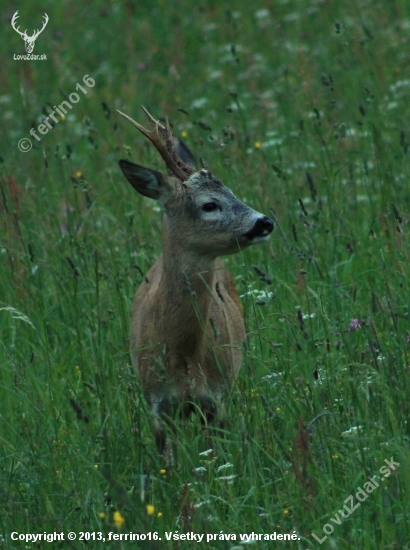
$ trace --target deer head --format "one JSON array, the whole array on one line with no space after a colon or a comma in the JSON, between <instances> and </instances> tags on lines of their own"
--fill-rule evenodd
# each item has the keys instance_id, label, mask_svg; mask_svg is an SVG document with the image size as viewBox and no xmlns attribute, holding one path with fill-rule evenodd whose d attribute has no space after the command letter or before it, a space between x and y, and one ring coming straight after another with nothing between
<instances>
[{"instance_id":1,"label":"deer head","mask_svg":"<svg viewBox=\"0 0 410 550\"><path fill-rule=\"evenodd\" d=\"M126 115L120 113L154 144L172 175L168 176L157 171L124 160L120 160L120 166L124 174L133 187L142 195L157 200L163 205L166 216L166 228L172 236L172 240L196 256L201 255L215 258L221 255L232 254L255 243L266 241L273 228L273 221L254 210L242 202L209 171L204 169L197 171L193 168L193 157L187 158L187 153L181 149L181 145L172 135L168 122L164 126L156 120L144 109L154 130L149 131ZM186 162L180 157L185 157Z\"/></svg>"},{"instance_id":2,"label":"deer head","mask_svg":"<svg viewBox=\"0 0 410 550\"><path fill-rule=\"evenodd\" d=\"M37 38L47 25L49 19L47 15L48 14L44 14L44 20L42 28L39 30L34 31L32 36L27 36L27 29L23 32L19 31L19 27L16 28L16 22L18 18L18 12L17 10L12 19L11 24L14 30L19 33L25 42L25 48L28 54L34 50L35 42Z\"/></svg>"}]
</instances>

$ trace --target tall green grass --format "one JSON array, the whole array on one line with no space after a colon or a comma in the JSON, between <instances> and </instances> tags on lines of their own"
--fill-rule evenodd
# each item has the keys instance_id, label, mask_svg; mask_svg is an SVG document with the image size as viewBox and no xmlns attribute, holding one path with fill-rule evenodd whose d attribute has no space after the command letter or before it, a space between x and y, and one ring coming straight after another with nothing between
<instances>
[{"instance_id":1,"label":"tall green grass","mask_svg":"<svg viewBox=\"0 0 410 550\"><path fill-rule=\"evenodd\" d=\"M189 548L192 541L165 541L165 532L224 533L298 533L299 541L255 542L256 548L409 548L409 423L410 367L409 222L410 8L406 0L325 3L302 0L250 3L192 2L93 2L38 3L19 7L20 25L31 33L46 11L51 21L37 40L33 54L47 54L47 61L14 61L12 55L25 53L22 39L9 25L17 6L6 0L1 6L0 121L0 381L0 546L6 548L46 548L49 543L12 542L11 533L75 532L158 533L162 541L104 543L109 548ZM157 117L168 115L178 136L242 199L278 222L269 245L257 246L225 261L236 279L244 307L248 335L240 377L228 404L228 427L224 438L216 436L216 455L200 455L205 445L198 417L176 425L178 466L169 472L156 451L148 411L128 354L129 311L134 291L161 252L161 216L152 202L136 195L120 173L117 159L127 157L147 166L162 168L157 154L116 112L117 108L143 122L142 103ZM96 82L52 129L23 154L16 145L71 93L87 74ZM391 457L400 464L340 526L332 521L350 494L355 494ZM239 541L217 540L196 544L211 549L242 547ZM322 539L325 523L335 530L320 546L311 533ZM57 547L80 548L86 544L77 540ZM86 547L99 549L103 543L90 540Z\"/></svg>"}]
</instances>

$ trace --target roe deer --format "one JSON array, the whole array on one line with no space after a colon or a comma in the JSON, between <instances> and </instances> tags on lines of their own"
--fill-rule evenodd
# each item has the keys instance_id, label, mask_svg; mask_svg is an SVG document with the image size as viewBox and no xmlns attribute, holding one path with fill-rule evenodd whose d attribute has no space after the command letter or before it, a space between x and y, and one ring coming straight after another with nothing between
<instances>
[{"instance_id":1,"label":"roe deer","mask_svg":"<svg viewBox=\"0 0 410 550\"><path fill-rule=\"evenodd\" d=\"M162 454L168 447L163 425L177 410L186 415L198 405L204 419L211 423L223 413L223 398L228 393L237 377L241 364L245 330L240 301L232 276L225 268L219 256L235 253L253 244L266 241L273 228L272 220L243 203L205 168L197 171L193 168L193 158L188 149L172 136L168 123L166 127L158 122L144 109L153 128L150 132L124 114L119 112L155 145L173 176L168 176L125 160L118 161L123 173L136 191L161 203L164 211L163 234L163 255L150 270L135 295L132 313L131 344L131 357L138 372L143 391L153 412L157 447Z\"/></svg>"}]
</instances>

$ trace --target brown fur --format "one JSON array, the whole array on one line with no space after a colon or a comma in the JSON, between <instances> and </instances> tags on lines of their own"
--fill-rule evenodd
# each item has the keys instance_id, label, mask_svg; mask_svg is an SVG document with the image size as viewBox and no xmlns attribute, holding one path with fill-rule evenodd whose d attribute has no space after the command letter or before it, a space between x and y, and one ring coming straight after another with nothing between
<instances>
[{"instance_id":1,"label":"brown fur","mask_svg":"<svg viewBox=\"0 0 410 550\"><path fill-rule=\"evenodd\" d=\"M181 265L178 251L172 251L173 261L168 271L164 273L162 257L147 273L148 283L143 283L137 291L133 305L131 339L131 354L139 374L142 386L151 404L167 396L175 397L179 401L188 401L203 397L214 397L218 399L229 389L236 378L241 364L242 356L241 347L245 339L245 331L239 299L232 277L224 268L221 260L211 261L200 274L189 265ZM152 368L153 364L162 362L165 368Z\"/></svg>"}]
</instances>

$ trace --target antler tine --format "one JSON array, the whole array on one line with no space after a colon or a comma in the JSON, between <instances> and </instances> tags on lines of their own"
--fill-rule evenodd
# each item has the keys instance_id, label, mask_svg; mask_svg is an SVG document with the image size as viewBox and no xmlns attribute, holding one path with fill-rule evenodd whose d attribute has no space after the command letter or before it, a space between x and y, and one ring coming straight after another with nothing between
<instances>
[{"instance_id":1,"label":"antler tine","mask_svg":"<svg viewBox=\"0 0 410 550\"><path fill-rule=\"evenodd\" d=\"M158 124L159 126L163 126L158 122L160 121L156 121L144 106L141 106L142 109L146 115L148 119L148 122L154 127Z\"/></svg>"},{"instance_id":2,"label":"antler tine","mask_svg":"<svg viewBox=\"0 0 410 550\"><path fill-rule=\"evenodd\" d=\"M19 26L16 28L17 19L19 18L18 11L18 9L13 16L11 23L14 30L19 34L24 37L26 35L27 31L27 29L24 33L20 31L19 30Z\"/></svg>"},{"instance_id":3,"label":"antler tine","mask_svg":"<svg viewBox=\"0 0 410 550\"><path fill-rule=\"evenodd\" d=\"M45 13L43 17L44 19L43 25L41 29L37 30L35 30L31 38L36 38L39 36L46 26L49 20L48 15Z\"/></svg>"},{"instance_id":4,"label":"antler tine","mask_svg":"<svg viewBox=\"0 0 410 550\"><path fill-rule=\"evenodd\" d=\"M146 109L142 107L147 116L149 124L154 128L151 132L125 114L118 110L119 114L121 115L132 124L146 137L147 137L156 148L162 157L166 164L173 174L181 180L185 181L196 171L185 163L181 158L174 144L171 131L167 119L167 127L165 127L158 121L156 121ZM165 141L165 145L159 134L160 133Z\"/></svg>"}]
</instances>

